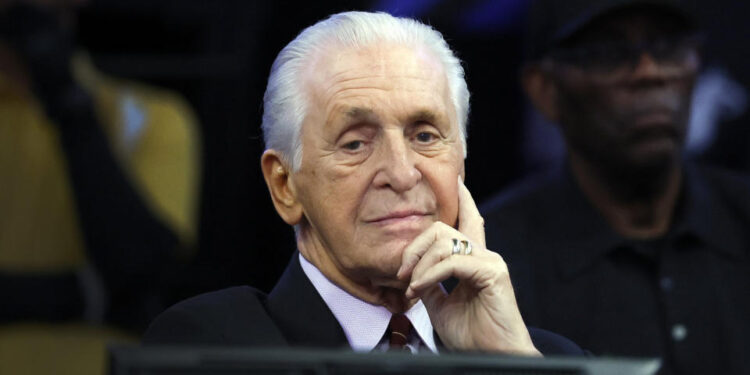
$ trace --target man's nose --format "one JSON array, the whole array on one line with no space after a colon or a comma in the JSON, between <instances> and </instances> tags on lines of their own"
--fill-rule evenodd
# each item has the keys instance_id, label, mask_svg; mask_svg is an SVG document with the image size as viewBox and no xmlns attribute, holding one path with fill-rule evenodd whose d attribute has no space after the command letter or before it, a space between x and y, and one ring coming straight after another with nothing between
<instances>
[{"instance_id":1,"label":"man's nose","mask_svg":"<svg viewBox=\"0 0 750 375\"><path fill-rule=\"evenodd\" d=\"M690 72L695 62L689 57L682 61L660 61L654 57L649 51L643 51L635 62L630 76L633 81L643 81L668 80L682 77L686 74Z\"/></svg>"},{"instance_id":2,"label":"man's nose","mask_svg":"<svg viewBox=\"0 0 750 375\"><path fill-rule=\"evenodd\" d=\"M409 140L401 134L399 135L386 136L380 153L379 170L374 182L378 186L388 187L398 192L406 191L414 187L421 180L422 175L416 165L416 153L410 146Z\"/></svg>"},{"instance_id":3,"label":"man's nose","mask_svg":"<svg viewBox=\"0 0 750 375\"><path fill-rule=\"evenodd\" d=\"M664 71L663 66L649 53L644 51L640 55L636 61L635 59L635 64L633 68L631 78L635 80L662 78Z\"/></svg>"}]
</instances>

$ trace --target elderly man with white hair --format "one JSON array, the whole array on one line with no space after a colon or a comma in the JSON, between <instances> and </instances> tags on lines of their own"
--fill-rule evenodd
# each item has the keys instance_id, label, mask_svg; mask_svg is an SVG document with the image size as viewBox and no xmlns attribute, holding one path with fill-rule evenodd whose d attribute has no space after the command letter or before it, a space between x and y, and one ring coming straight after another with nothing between
<instances>
[{"instance_id":1,"label":"elderly man with white hair","mask_svg":"<svg viewBox=\"0 0 750 375\"><path fill-rule=\"evenodd\" d=\"M526 327L517 307L507 268L500 255L485 248L484 222L463 182L469 95L460 63L438 32L419 22L382 13L350 12L334 15L308 28L282 50L273 65L264 100L263 129L267 148L260 161L273 204L284 221L295 228L298 251L269 296L249 287L236 287L201 295L175 305L154 321L144 339L145 343L181 343L262 346L347 347L360 351L399 349L422 351L466 350L537 356L541 354L581 354L580 348L558 335ZM459 281L449 293L440 283L452 277Z\"/></svg>"}]
</instances>

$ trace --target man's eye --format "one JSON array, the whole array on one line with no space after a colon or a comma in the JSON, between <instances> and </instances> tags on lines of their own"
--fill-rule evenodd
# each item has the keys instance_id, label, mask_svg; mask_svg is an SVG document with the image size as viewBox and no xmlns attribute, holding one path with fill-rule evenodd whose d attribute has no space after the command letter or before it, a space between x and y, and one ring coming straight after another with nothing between
<instances>
[{"instance_id":1,"label":"man's eye","mask_svg":"<svg viewBox=\"0 0 750 375\"><path fill-rule=\"evenodd\" d=\"M361 141L351 141L353 142L346 143L343 147L348 150L353 151L360 149L363 144L363 142Z\"/></svg>"},{"instance_id":2,"label":"man's eye","mask_svg":"<svg viewBox=\"0 0 750 375\"><path fill-rule=\"evenodd\" d=\"M417 142L418 141L424 143L428 143L434 140L437 137L433 134L428 132L421 132L416 135Z\"/></svg>"}]
</instances>

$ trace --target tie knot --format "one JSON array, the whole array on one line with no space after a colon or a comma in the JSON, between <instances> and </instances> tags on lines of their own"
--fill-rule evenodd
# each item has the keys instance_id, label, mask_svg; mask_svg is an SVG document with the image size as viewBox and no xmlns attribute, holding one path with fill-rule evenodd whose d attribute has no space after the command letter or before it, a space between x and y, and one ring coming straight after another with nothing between
<instances>
[{"instance_id":1,"label":"tie knot","mask_svg":"<svg viewBox=\"0 0 750 375\"><path fill-rule=\"evenodd\" d=\"M390 348L402 349L406 347L407 341L411 331L412 326L408 318L403 314L393 314L389 323L390 341Z\"/></svg>"}]
</instances>

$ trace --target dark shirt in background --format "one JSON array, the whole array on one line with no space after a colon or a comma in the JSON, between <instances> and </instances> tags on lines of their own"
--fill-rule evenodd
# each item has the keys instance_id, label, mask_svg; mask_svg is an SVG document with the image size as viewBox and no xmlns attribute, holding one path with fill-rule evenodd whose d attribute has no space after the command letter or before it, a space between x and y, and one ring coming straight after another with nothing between
<instances>
[{"instance_id":1,"label":"dark shirt in background","mask_svg":"<svg viewBox=\"0 0 750 375\"><path fill-rule=\"evenodd\" d=\"M598 355L663 357L663 374L750 374L750 262L748 258L750 243L750 179L710 168L688 165L685 174L685 183L672 227L663 238L647 241L629 240L615 233L585 197L567 168L561 168L545 176L535 178L493 198L480 208L485 219L488 247L502 255L508 264L521 311L527 324L558 332Z\"/></svg>"}]
</instances>

